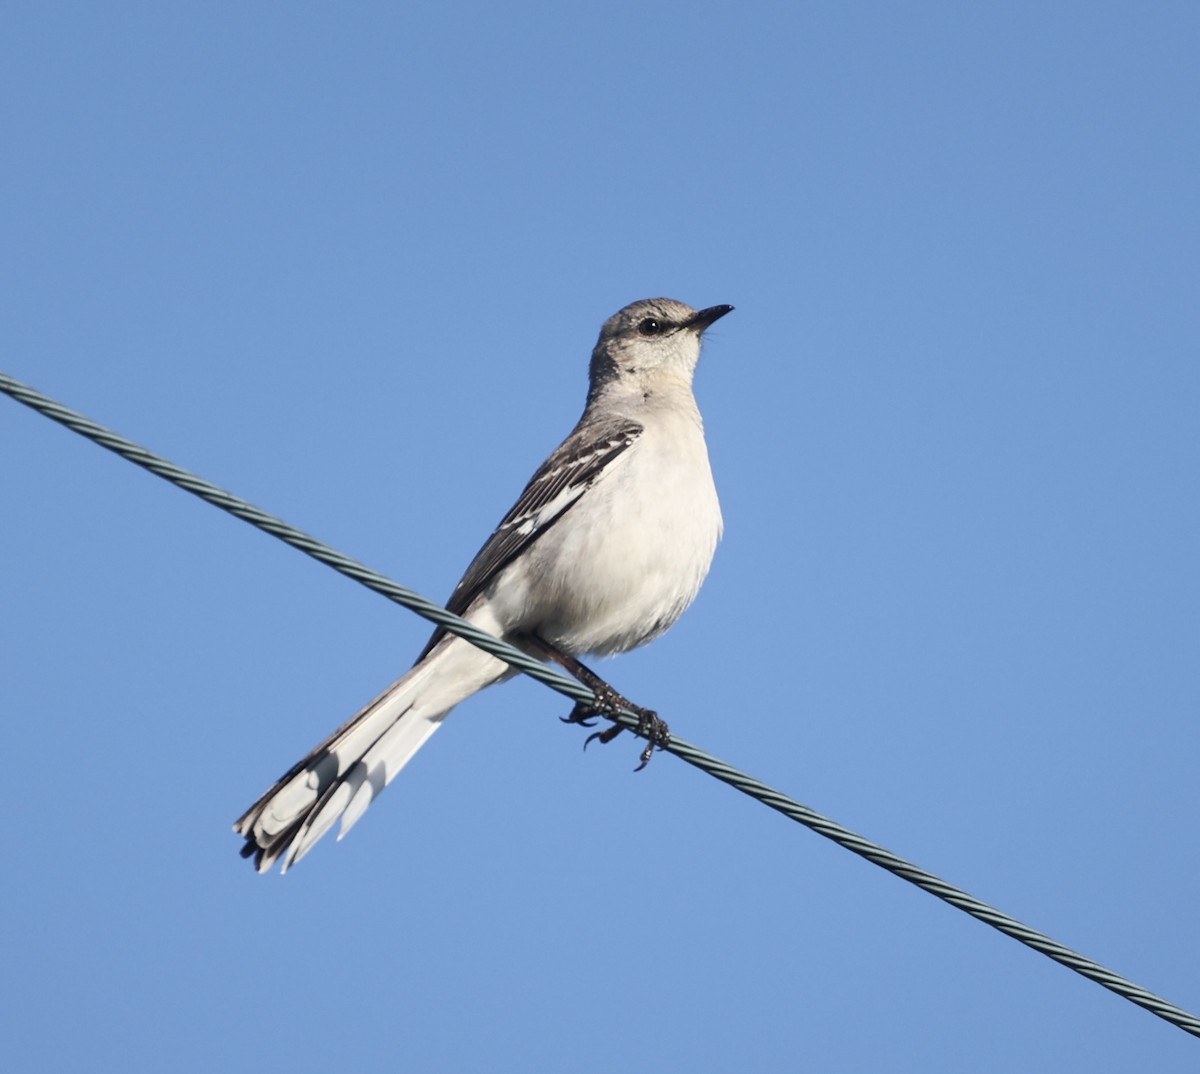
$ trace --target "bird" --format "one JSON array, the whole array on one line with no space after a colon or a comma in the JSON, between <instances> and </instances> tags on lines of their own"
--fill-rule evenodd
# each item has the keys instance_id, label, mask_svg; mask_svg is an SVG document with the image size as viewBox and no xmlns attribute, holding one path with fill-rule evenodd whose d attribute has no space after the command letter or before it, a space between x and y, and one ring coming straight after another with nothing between
<instances>
[{"instance_id":1,"label":"bird","mask_svg":"<svg viewBox=\"0 0 1200 1074\"><path fill-rule=\"evenodd\" d=\"M650 739L641 761L669 740L669 732L653 711L633 706L579 660L582 655L610 656L644 645L670 628L693 601L709 571L724 526L693 383L705 331L734 307L720 304L697 310L676 300L657 298L631 302L604 322L591 356L585 408L573 431L536 471L515 504L475 556L447 603L448 610L532 655L559 663L597 693L595 705L578 705L565 720L587 724L589 715L611 715L623 704L641 716L640 732ZM340 819L342 838L458 703L515 673L506 663L439 627L408 671L277 780L233 825L245 841L241 851L264 874L279 861L281 873L298 862ZM621 730L620 723L591 737L607 742Z\"/></svg>"}]
</instances>

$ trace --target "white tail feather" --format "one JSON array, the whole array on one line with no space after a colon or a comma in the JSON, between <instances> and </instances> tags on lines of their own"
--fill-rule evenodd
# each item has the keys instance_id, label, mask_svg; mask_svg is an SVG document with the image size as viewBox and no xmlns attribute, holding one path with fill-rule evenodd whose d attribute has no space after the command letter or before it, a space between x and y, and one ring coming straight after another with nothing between
<instances>
[{"instance_id":1,"label":"white tail feather","mask_svg":"<svg viewBox=\"0 0 1200 1074\"><path fill-rule=\"evenodd\" d=\"M447 637L420 663L398 680L282 777L235 823L234 830L246 837L243 856L253 856L261 873L281 859L281 872L302 858L341 818L340 839L358 821L374 799L430 737L453 706L484 687L511 674L506 665L458 638Z\"/></svg>"}]
</instances>

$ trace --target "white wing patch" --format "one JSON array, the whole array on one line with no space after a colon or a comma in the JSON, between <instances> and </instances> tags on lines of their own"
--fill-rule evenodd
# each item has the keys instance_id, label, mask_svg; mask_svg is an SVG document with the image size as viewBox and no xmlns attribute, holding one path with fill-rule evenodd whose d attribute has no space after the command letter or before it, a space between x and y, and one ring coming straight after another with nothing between
<instances>
[{"instance_id":1,"label":"white wing patch","mask_svg":"<svg viewBox=\"0 0 1200 1074\"><path fill-rule=\"evenodd\" d=\"M448 610L462 615L500 572L562 517L602 475L610 464L637 441L642 432L642 425L626 419L601 428L578 426L534 475L518 500L471 563L447 604ZM424 657L445 633L439 627L418 660Z\"/></svg>"},{"instance_id":2,"label":"white wing patch","mask_svg":"<svg viewBox=\"0 0 1200 1074\"><path fill-rule=\"evenodd\" d=\"M521 536L529 536L545 526L548 521L552 520L583 495L588 485L579 484L564 488L558 495L537 509L533 514L529 514L506 525L504 529L512 529Z\"/></svg>"}]
</instances>

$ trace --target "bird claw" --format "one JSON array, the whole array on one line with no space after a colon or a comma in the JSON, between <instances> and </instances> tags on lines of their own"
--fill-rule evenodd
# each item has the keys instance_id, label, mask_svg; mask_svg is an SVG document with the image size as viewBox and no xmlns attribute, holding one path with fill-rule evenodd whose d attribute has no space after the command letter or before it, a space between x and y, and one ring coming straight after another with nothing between
<instances>
[{"instance_id":1,"label":"bird claw","mask_svg":"<svg viewBox=\"0 0 1200 1074\"><path fill-rule=\"evenodd\" d=\"M655 748L661 749L665 748L670 744L671 736L668 725L654 711L643 709L635 709L639 715L638 734L647 739L647 743L639 758L640 762L634 771L640 771L646 767L652 756Z\"/></svg>"},{"instance_id":2,"label":"bird claw","mask_svg":"<svg viewBox=\"0 0 1200 1074\"><path fill-rule=\"evenodd\" d=\"M594 732L585 739L584 746L584 751L593 740L599 740L602 745L609 743L624 729L620 724L616 724L601 731Z\"/></svg>"},{"instance_id":3,"label":"bird claw","mask_svg":"<svg viewBox=\"0 0 1200 1074\"><path fill-rule=\"evenodd\" d=\"M648 741L639 758L639 763L634 771L641 771L649 762L656 748L661 749L669 745L671 738L668 726L654 711L632 704L605 683L602 688L595 688L596 700L591 703L577 702L569 716L559 718L564 722L579 724L586 727L594 726L593 716L602 716L611 720L623 708L631 710L639 716L637 733ZM603 745L609 743L625 729L622 724L616 723L612 726L592 733L584 740L584 750L596 739Z\"/></svg>"},{"instance_id":4,"label":"bird claw","mask_svg":"<svg viewBox=\"0 0 1200 1074\"><path fill-rule=\"evenodd\" d=\"M581 702L577 702L569 715L560 718L561 722L569 724L576 724L588 728L595 726L594 716L600 715L595 709Z\"/></svg>"}]
</instances>

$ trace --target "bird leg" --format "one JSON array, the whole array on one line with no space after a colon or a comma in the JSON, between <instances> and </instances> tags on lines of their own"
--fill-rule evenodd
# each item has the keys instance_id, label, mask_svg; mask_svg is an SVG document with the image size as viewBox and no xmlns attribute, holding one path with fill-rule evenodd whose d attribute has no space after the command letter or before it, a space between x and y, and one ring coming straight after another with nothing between
<instances>
[{"instance_id":1,"label":"bird leg","mask_svg":"<svg viewBox=\"0 0 1200 1074\"><path fill-rule=\"evenodd\" d=\"M564 722L590 727L595 726L591 718L597 715L611 720L623 709L629 709L638 716L637 733L648 741L639 759L640 763L634 771L639 771L647 765L656 747L663 748L670 743L670 732L668 726L655 712L632 703L593 671L573 656L561 652L541 638L533 637L528 640L541 655L559 664L581 683L591 689L596 696L594 702L577 702L568 716L559 718ZM606 745L626 728L617 721L613 726L589 735L584 744L585 749L594 739Z\"/></svg>"}]
</instances>

